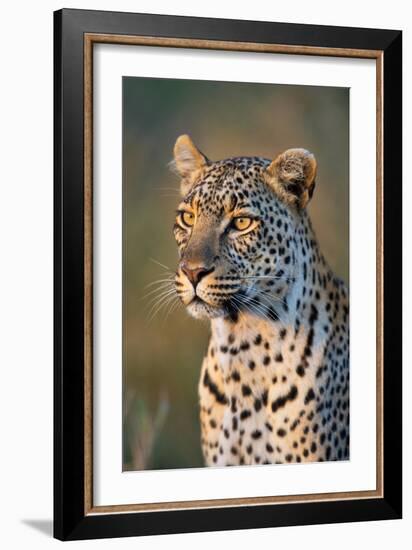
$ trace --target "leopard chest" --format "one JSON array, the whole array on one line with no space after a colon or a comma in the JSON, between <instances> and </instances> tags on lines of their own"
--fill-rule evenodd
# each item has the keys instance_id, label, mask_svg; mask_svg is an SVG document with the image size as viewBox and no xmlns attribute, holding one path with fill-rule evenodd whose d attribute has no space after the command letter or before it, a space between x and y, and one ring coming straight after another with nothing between
<instances>
[{"instance_id":1,"label":"leopard chest","mask_svg":"<svg viewBox=\"0 0 412 550\"><path fill-rule=\"evenodd\" d=\"M202 441L207 461L210 465L252 464L300 461L299 449L309 455L318 446L308 436L308 422L313 422L315 414L310 405L314 404L315 365L322 362L323 348L320 343L311 350L310 358L305 356L307 345L307 333L303 330L297 333L292 327L263 327L249 325L240 330L229 332L218 327L213 331L208 356L204 364L200 387L201 405ZM218 399L213 395L213 391L217 392ZM299 366L304 369L303 376Z\"/></svg>"}]
</instances>

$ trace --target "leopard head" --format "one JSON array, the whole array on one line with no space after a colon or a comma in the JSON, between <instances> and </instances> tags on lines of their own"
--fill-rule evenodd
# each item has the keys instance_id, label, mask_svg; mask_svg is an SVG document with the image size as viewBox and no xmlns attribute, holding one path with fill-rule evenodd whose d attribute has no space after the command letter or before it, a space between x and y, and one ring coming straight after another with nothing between
<instances>
[{"instance_id":1,"label":"leopard head","mask_svg":"<svg viewBox=\"0 0 412 550\"><path fill-rule=\"evenodd\" d=\"M281 154L274 161L257 157L241 157L212 162L198 150L186 134L177 139L174 149L174 166L181 179L181 193L183 197L178 207L174 228L174 234L179 250L179 263L175 279L176 291L189 313L196 318L237 317L239 312L247 310L257 315L272 315L276 319L279 308L284 307L286 297L294 280L297 260L296 229L315 187L316 161L312 154L303 149L290 149Z\"/></svg>"}]
</instances>

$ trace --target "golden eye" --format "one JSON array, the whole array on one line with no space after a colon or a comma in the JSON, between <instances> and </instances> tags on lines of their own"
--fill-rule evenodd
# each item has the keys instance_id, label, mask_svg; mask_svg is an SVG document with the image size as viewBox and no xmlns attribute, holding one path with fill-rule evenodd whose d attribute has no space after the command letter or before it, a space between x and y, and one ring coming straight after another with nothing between
<instances>
[{"instance_id":1,"label":"golden eye","mask_svg":"<svg viewBox=\"0 0 412 550\"><path fill-rule=\"evenodd\" d=\"M238 217L233 219L233 225L237 231L244 231L248 229L252 224L253 220L251 218L247 217Z\"/></svg>"},{"instance_id":2,"label":"golden eye","mask_svg":"<svg viewBox=\"0 0 412 550\"><path fill-rule=\"evenodd\" d=\"M193 213L186 211L182 212L181 211L180 218L183 224L184 225L188 227L190 227L194 225L195 221L195 216Z\"/></svg>"}]
</instances>

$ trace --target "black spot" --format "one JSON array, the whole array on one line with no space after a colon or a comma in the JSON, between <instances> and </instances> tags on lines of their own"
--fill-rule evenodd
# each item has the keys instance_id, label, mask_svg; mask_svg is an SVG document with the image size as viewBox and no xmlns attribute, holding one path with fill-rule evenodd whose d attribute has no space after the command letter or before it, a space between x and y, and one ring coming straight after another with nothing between
<instances>
[{"instance_id":1,"label":"black spot","mask_svg":"<svg viewBox=\"0 0 412 550\"><path fill-rule=\"evenodd\" d=\"M266 355L263 360L263 362L264 366L268 366L270 362L271 361L269 356Z\"/></svg>"},{"instance_id":2,"label":"black spot","mask_svg":"<svg viewBox=\"0 0 412 550\"><path fill-rule=\"evenodd\" d=\"M273 448L268 442L266 445L266 450L270 453L272 453L274 449Z\"/></svg>"},{"instance_id":3,"label":"black spot","mask_svg":"<svg viewBox=\"0 0 412 550\"><path fill-rule=\"evenodd\" d=\"M283 361L283 357L281 353L278 353L275 358L276 363L277 362L281 362Z\"/></svg>"},{"instance_id":4,"label":"black spot","mask_svg":"<svg viewBox=\"0 0 412 550\"><path fill-rule=\"evenodd\" d=\"M281 428L277 430L277 435L280 437L284 437L286 435L286 431L282 428Z\"/></svg>"},{"instance_id":5,"label":"black spot","mask_svg":"<svg viewBox=\"0 0 412 550\"><path fill-rule=\"evenodd\" d=\"M229 303L226 307L227 314L229 321L235 324L238 322L239 317L239 313L237 309L229 302Z\"/></svg>"},{"instance_id":6,"label":"black spot","mask_svg":"<svg viewBox=\"0 0 412 550\"><path fill-rule=\"evenodd\" d=\"M262 432L260 430L256 430L251 433L252 440L253 439L257 440L258 439L262 436Z\"/></svg>"},{"instance_id":7,"label":"black spot","mask_svg":"<svg viewBox=\"0 0 412 550\"><path fill-rule=\"evenodd\" d=\"M238 371L236 370L235 369L232 373L231 378L232 376L233 381L239 382L240 380L240 375Z\"/></svg>"},{"instance_id":8,"label":"black spot","mask_svg":"<svg viewBox=\"0 0 412 550\"><path fill-rule=\"evenodd\" d=\"M292 401L297 397L298 393L297 387L294 384L290 389L288 393L286 395L278 397L274 402L273 400L271 407L272 407L272 411L275 412L280 408L284 407L287 402L288 401Z\"/></svg>"},{"instance_id":9,"label":"black spot","mask_svg":"<svg viewBox=\"0 0 412 550\"><path fill-rule=\"evenodd\" d=\"M304 367L300 364L299 364L296 369L296 373L301 377L303 377L305 375L305 371Z\"/></svg>"},{"instance_id":10,"label":"black spot","mask_svg":"<svg viewBox=\"0 0 412 550\"><path fill-rule=\"evenodd\" d=\"M256 345L260 345L262 342L262 337L259 333L255 338L254 343Z\"/></svg>"},{"instance_id":11,"label":"black spot","mask_svg":"<svg viewBox=\"0 0 412 550\"><path fill-rule=\"evenodd\" d=\"M318 318L318 311L315 305L311 304L311 313L309 318L309 322L312 326Z\"/></svg>"},{"instance_id":12,"label":"black spot","mask_svg":"<svg viewBox=\"0 0 412 550\"><path fill-rule=\"evenodd\" d=\"M237 411L236 401L236 397L232 396L231 399L231 411L234 413L238 412Z\"/></svg>"},{"instance_id":13,"label":"black spot","mask_svg":"<svg viewBox=\"0 0 412 550\"><path fill-rule=\"evenodd\" d=\"M207 370L206 370L204 375L203 382L204 386L208 388L209 392L213 395L218 403L223 404L227 404L227 399L224 393L220 392L217 386L211 379Z\"/></svg>"},{"instance_id":14,"label":"black spot","mask_svg":"<svg viewBox=\"0 0 412 550\"><path fill-rule=\"evenodd\" d=\"M262 403L261 403L260 399L255 399L254 406L256 412L259 412L262 407Z\"/></svg>"},{"instance_id":15,"label":"black spot","mask_svg":"<svg viewBox=\"0 0 412 550\"><path fill-rule=\"evenodd\" d=\"M310 388L307 393L304 400L304 403L307 404L312 400L315 398L315 394L312 388Z\"/></svg>"},{"instance_id":16,"label":"black spot","mask_svg":"<svg viewBox=\"0 0 412 550\"><path fill-rule=\"evenodd\" d=\"M242 394L243 396L247 396L251 395L252 392L250 386L243 384L242 387Z\"/></svg>"},{"instance_id":17,"label":"black spot","mask_svg":"<svg viewBox=\"0 0 412 550\"><path fill-rule=\"evenodd\" d=\"M250 370L254 370L256 365L254 361L252 360L250 361L249 361L248 365L250 369Z\"/></svg>"},{"instance_id":18,"label":"black spot","mask_svg":"<svg viewBox=\"0 0 412 550\"><path fill-rule=\"evenodd\" d=\"M240 414L240 420L244 420L251 416L251 411L247 409L243 410L242 410Z\"/></svg>"},{"instance_id":19,"label":"black spot","mask_svg":"<svg viewBox=\"0 0 412 550\"><path fill-rule=\"evenodd\" d=\"M301 420L297 419L291 424L290 430L293 431L295 430L298 425L299 425L300 421Z\"/></svg>"}]
</instances>

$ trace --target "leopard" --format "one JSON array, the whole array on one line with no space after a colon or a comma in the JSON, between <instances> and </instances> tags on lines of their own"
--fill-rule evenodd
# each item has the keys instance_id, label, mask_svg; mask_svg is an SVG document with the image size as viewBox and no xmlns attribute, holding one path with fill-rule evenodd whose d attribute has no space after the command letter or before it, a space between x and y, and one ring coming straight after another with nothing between
<instances>
[{"instance_id":1,"label":"leopard","mask_svg":"<svg viewBox=\"0 0 412 550\"><path fill-rule=\"evenodd\" d=\"M349 460L349 297L347 285L331 270L322 253L312 225L307 206L313 195L317 177L317 162L313 154L302 148L288 149L272 159L256 156L241 156L212 161L196 147L187 134L177 137L174 147L173 167L180 180L181 201L178 206L173 230L178 250L178 264L174 279L175 291L188 313L195 319L205 319L210 326L210 338L201 368L198 388L200 416L201 447L205 466L229 466L300 463Z\"/></svg>"}]
</instances>

